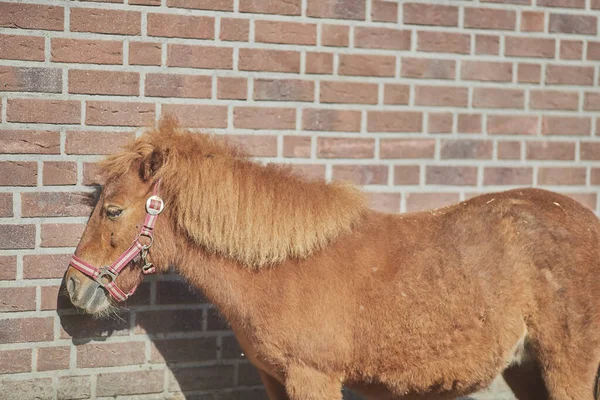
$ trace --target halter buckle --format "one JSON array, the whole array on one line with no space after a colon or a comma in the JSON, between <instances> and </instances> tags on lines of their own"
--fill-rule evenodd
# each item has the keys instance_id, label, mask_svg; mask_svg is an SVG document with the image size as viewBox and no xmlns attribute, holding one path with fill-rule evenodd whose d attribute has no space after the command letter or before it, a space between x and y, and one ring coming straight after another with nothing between
<instances>
[{"instance_id":1,"label":"halter buckle","mask_svg":"<svg viewBox=\"0 0 600 400\"><path fill-rule=\"evenodd\" d=\"M116 281L117 275L108 268L110 267L105 266L100 268L99 267L99 272L98 276L94 279L101 287L104 287L112 282ZM102 279L106 277L107 276L109 277L108 282L106 282Z\"/></svg>"},{"instance_id":2,"label":"halter buckle","mask_svg":"<svg viewBox=\"0 0 600 400\"><path fill-rule=\"evenodd\" d=\"M164 207L164 202L160 196L156 195L152 195L147 199L146 204L146 210L148 214L153 215L158 215L163 211ZM159 207L158 209L152 207L152 202L158 202L160 206Z\"/></svg>"}]
</instances>

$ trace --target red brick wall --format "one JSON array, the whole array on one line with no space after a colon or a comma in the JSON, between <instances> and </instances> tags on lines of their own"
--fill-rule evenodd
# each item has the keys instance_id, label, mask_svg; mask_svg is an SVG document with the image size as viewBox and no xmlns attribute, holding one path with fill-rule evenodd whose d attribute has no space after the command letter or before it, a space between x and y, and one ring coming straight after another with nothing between
<instances>
[{"instance_id":1,"label":"red brick wall","mask_svg":"<svg viewBox=\"0 0 600 400\"><path fill-rule=\"evenodd\" d=\"M331 180L346 179L364 186L375 208L392 212L420 210L462 200L482 192L522 185L540 186L569 194L598 212L597 186L600 182L600 144L597 114L600 109L598 20L600 8L599 0L457 0L441 6L432 0L413 2L362 0L173 0L41 1L0 2L0 346L0 388L14 397L70 398L177 393L221 393L220 398L250 398L258 382L225 325L198 295L188 294L174 276L148 280L119 318L97 322L59 302L60 315L56 314L58 284L91 209L85 200L94 176L92 162L117 149L165 112L174 113L188 126L228 135L266 161L290 163L307 175Z\"/></svg>"}]
</instances>

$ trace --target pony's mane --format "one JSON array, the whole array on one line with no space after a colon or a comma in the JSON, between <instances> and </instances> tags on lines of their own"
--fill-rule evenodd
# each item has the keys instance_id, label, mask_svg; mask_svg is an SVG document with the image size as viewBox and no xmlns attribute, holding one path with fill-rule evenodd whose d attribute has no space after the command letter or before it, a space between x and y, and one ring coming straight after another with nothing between
<instances>
[{"instance_id":1,"label":"pony's mane","mask_svg":"<svg viewBox=\"0 0 600 400\"><path fill-rule=\"evenodd\" d=\"M365 212L366 208L364 196L357 189L345 184L306 180L292 173L289 167L270 164L265 166L248 158L244 153L216 136L191 133L182 129L171 119L162 120L158 128L147 132L119 153L103 161L101 169L107 178L116 177L126 172L137 162L150 162L150 155L157 154L160 165L156 170L155 179L161 179L160 193L172 210L179 226L198 244L210 250L232 258L252 268L278 263L288 258L305 258L326 245L339 236L349 231Z\"/></svg>"}]
</instances>

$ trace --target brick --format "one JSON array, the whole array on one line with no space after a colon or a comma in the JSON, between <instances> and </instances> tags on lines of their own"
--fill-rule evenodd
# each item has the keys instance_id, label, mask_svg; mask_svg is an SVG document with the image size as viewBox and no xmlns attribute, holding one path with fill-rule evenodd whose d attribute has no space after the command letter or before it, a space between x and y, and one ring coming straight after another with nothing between
<instances>
[{"instance_id":1,"label":"brick","mask_svg":"<svg viewBox=\"0 0 600 400\"><path fill-rule=\"evenodd\" d=\"M73 185L77 183L77 166L76 162L60 161L55 162L49 161L43 162L43 185L47 186L50 185Z\"/></svg>"},{"instance_id":2,"label":"brick","mask_svg":"<svg viewBox=\"0 0 600 400\"><path fill-rule=\"evenodd\" d=\"M590 185L599 185L600 183L600 169L596 168L592 168L591 171Z\"/></svg>"},{"instance_id":3,"label":"brick","mask_svg":"<svg viewBox=\"0 0 600 400\"><path fill-rule=\"evenodd\" d=\"M87 194L80 192L29 192L21 194L22 208L22 215L25 217L47 217L70 216L89 216L91 209Z\"/></svg>"},{"instance_id":4,"label":"brick","mask_svg":"<svg viewBox=\"0 0 600 400\"><path fill-rule=\"evenodd\" d=\"M543 32L545 23L544 13L536 11L521 11L521 23L520 30L524 32Z\"/></svg>"},{"instance_id":5,"label":"brick","mask_svg":"<svg viewBox=\"0 0 600 400\"><path fill-rule=\"evenodd\" d=\"M366 27L356 27L355 29L354 46L358 48L389 49L387 50L410 50L411 44L411 30L401 30L388 28Z\"/></svg>"},{"instance_id":6,"label":"brick","mask_svg":"<svg viewBox=\"0 0 600 400\"><path fill-rule=\"evenodd\" d=\"M366 7L365 0L307 0L307 16L321 18L347 19L358 20L364 20L365 18Z\"/></svg>"},{"instance_id":7,"label":"brick","mask_svg":"<svg viewBox=\"0 0 600 400\"><path fill-rule=\"evenodd\" d=\"M62 31L64 28L64 11L63 7L53 6L48 6L39 4L28 4L12 2L0 3L0 27L7 28L13 28L43 30Z\"/></svg>"},{"instance_id":8,"label":"brick","mask_svg":"<svg viewBox=\"0 0 600 400\"><path fill-rule=\"evenodd\" d=\"M473 94L473 106L477 108L524 108L524 91L519 89L507 89L485 88L475 88Z\"/></svg>"},{"instance_id":9,"label":"brick","mask_svg":"<svg viewBox=\"0 0 600 400\"><path fill-rule=\"evenodd\" d=\"M60 69L54 68L22 67L18 67L0 66L0 91L29 92L58 93L62 92L62 73ZM0 7L3 5L0 2Z\"/></svg>"},{"instance_id":10,"label":"brick","mask_svg":"<svg viewBox=\"0 0 600 400\"><path fill-rule=\"evenodd\" d=\"M137 35L141 35L141 13L136 11L111 10L96 8L70 8L70 31L75 32L88 32L110 34Z\"/></svg>"},{"instance_id":11,"label":"brick","mask_svg":"<svg viewBox=\"0 0 600 400\"><path fill-rule=\"evenodd\" d=\"M381 139L380 158L385 159L433 159L435 152L435 140L431 139Z\"/></svg>"},{"instance_id":12,"label":"brick","mask_svg":"<svg viewBox=\"0 0 600 400\"><path fill-rule=\"evenodd\" d=\"M440 149L440 155L442 159L492 159L493 145L491 141L487 141L464 139L458 140L445 140L441 141Z\"/></svg>"},{"instance_id":13,"label":"brick","mask_svg":"<svg viewBox=\"0 0 600 400\"><path fill-rule=\"evenodd\" d=\"M461 79L466 80L484 81L505 82L512 82L512 63L504 62L467 61L463 61L461 69Z\"/></svg>"},{"instance_id":14,"label":"brick","mask_svg":"<svg viewBox=\"0 0 600 400\"><path fill-rule=\"evenodd\" d=\"M238 41L247 42L249 37L249 33L250 25L249 20L245 19L235 18L221 18L220 27L220 40L227 41Z\"/></svg>"},{"instance_id":15,"label":"brick","mask_svg":"<svg viewBox=\"0 0 600 400\"><path fill-rule=\"evenodd\" d=\"M591 8L595 10L600 9L600 0L591 0Z\"/></svg>"},{"instance_id":16,"label":"brick","mask_svg":"<svg viewBox=\"0 0 600 400\"><path fill-rule=\"evenodd\" d=\"M458 26L458 7L452 6L430 4L410 3L403 3L403 20L404 24L415 25L453 26L454 27Z\"/></svg>"},{"instance_id":17,"label":"brick","mask_svg":"<svg viewBox=\"0 0 600 400\"><path fill-rule=\"evenodd\" d=\"M19 130L2 130L0 137L0 147L5 154L60 154L60 133L56 131L41 131Z\"/></svg>"},{"instance_id":18,"label":"brick","mask_svg":"<svg viewBox=\"0 0 600 400\"><path fill-rule=\"evenodd\" d=\"M555 54L555 40L548 38L509 37L505 37L505 56L525 57L546 58L554 58Z\"/></svg>"},{"instance_id":19,"label":"brick","mask_svg":"<svg viewBox=\"0 0 600 400\"><path fill-rule=\"evenodd\" d=\"M245 100L247 97L247 78L227 77L218 77L217 82L217 97L220 99L241 100Z\"/></svg>"},{"instance_id":20,"label":"brick","mask_svg":"<svg viewBox=\"0 0 600 400\"><path fill-rule=\"evenodd\" d=\"M74 100L58 100L36 99L18 99L13 98L8 99L7 114L7 121L11 122L32 123L65 124L80 124L81 105L80 101Z\"/></svg>"},{"instance_id":21,"label":"brick","mask_svg":"<svg viewBox=\"0 0 600 400\"><path fill-rule=\"evenodd\" d=\"M150 73L146 75L144 92L146 96L157 97L170 97L193 98L210 98L212 93L212 76L175 74Z\"/></svg>"},{"instance_id":22,"label":"brick","mask_svg":"<svg viewBox=\"0 0 600 400\"><path fill-rule=\"evenodd\" d=\"M274 0L267 2L260 0L240 0L239 9L242 13L246 12L250 13L269 14L292 15L301 15L301 0Z\"/></svg>"},{"instance_id":23,"label":"brick","mask_svg":"<svg viewBox=\"0 0 600 400\"><path fill-rule=\"evenodd\" d=\"M53 325L54 317L45 317L43 318L26 318L0 319L0 343L21 343L34 342L53 341Z\"/></svg>"},{"instance_id":24,"label":"brick","mask_svg":"<svg viewBox=\"0 0 600 400\"><path fill-rule=\"evenodd\" d=\"M36 186L37 180L37 162L13 161L0 161L0 186Z\"/></svg>"},{"instance_id":25,"label":"brick","mask_svg":"<svg viewBox=\"0 0 600 400\"><path fill-rule=\"evenodd\" d=\"M419 31L417 35L417 47L418 51L448 53L468 54L470 51L470 36L466 34L430 31Z\"/></svg>"},{"instance_id":26,"label":"brick","mask_svg":"<svg viewBox=\"0 0 600 400\"><path fill-rule=\"evenodd\" d=\"M0 312L10 312L31 311L36 309L36 287L6 287L4 288L0 288Z\"/></svg>"},{"instance_id":27,"label":"brick","mask_svg":"<svg viewBox=\"0 0 600 400\"><path fill-rule=\"evenodd\" d=\"M82 94L94 94L135 96L139 96L139 74L135 72L104 71L92 70L69 70L68 77L69 89L69 93Z\"/></svg>"},{"instance_id":28,"label":"brick","mask_svg":"<svg viewBox=\"0 0 600 400\"><path fill-rule=\"evenodd\" d=\"M295 174L305 179L311 180L324 181L325 179L325 165L321 164L290 164L291 171Z\"/></svg>"},{"instance_id":29,"label":"brick","mask_svg":"<svg viewBox=\"0 0 600 400\"><path fill-rule=\"evenodd\" d=\"M15 381L5 380L2 383L2 387L3 393L10 393L9 399L13 400L28 399L48 399L53 398L52 378L34 378L36 379L22 380L13 380Z\"/></svg>"},{"instance_id":30,"label":"brick","mask_svg":"<svg viewBox=\"0 0 600 400\"><path fill-rule=\"evenodd\" d=\"M323 24L321 28L321 43L323 46L340 47L347 47L349 44L349 26Z\"/></svg>"},{"instance_id":31,"label":"brick","mask_svg":"<svg viewBox=\"0 0 600 400\"><path fill-rule=\"evenodd\" d=\"M311 45L316 45L316 24L275 21L260 21L255 21L255 42L286 44Z\"/></svg>"},{"instance_id":32,"label":"brick","mask_svg":"<svg viewBox=\"0 0 600 400\"><path fill-rule=\"evenodd\" d=\"M489 55L499 55L500 40L499 36L493 35L488 35L476 34L475 37L475 54L480 55L480 54Z\"/></svg>"},{"instance_id":33,"label":"brick","mask_svg":"<svg viewBox=\"0 0 600 400\"><path fill-rule=\"evenodd\" d=\"M13 200L12 193L0 193L0 217L12 217L13 215Z\"/></svg>"},{"instance_id":34,"label":"brick","mask_svg":"<svg viewBox=\"0 0 600 400\"><path fill-rule=\"evenodd\" d=\"M528 160L575 160L575 144L570 142L549 142L545 141L535 142L531 141L526 143L526 156Z\"/></svg>"},{"instance_id":35,"label":"brick","mask_svg":"<svg viewBox=\"0 0 600 400\"><path fill-rule=\"evenodd\" d=\"M406 207L408 212L416 212L431 209L441 208L458 202L459 201L459 197L458 193L408 193L406 196Z\"/></svg>"},{"instance_id":36,"label":"brick","mask_svg":"<svg viewBox=\"0 0 600 400\"><path fill-rule=\"evenodd\" d=\"M60 335L61 339L102 338L108 336L107 334L109 331L111 336L124 336L129 335L129 322L130 316L127 311L119 311L115 318L101 320L85 314L71 314L61 316L61 331ZM106 349L119 349L112 347L106 347ZM88 340L84 343L94 343ZM134 298L138 296L137 290ZM123 343L115 343L118 345L123 345ZM139 290L145 285L140 285ZM78 362L81 361L78 356ZM136 345L140 345L138 341ZM99 342L98 345L103 346ZM81 351L76 348L76 351ZM89 355L93 358L95 356Z\"/></svg>"},{"instance_id":37,"label":"brick","mask_svg":"<svg viewBox=\"0 0 600 400\"><path fill-rule=\"evenodd\" d=\"M17 260L16 256L0 256L0 280L16 280L16 268Z\"/></svg>"},{"instance_id":38,"label":"brick","mask_svg":"<svg viewBox=\"0 0 600 400\"><path fill-rule=\"evenodd\" d=\"M79 39L51 38L51 61L56 62L74 63L95 64L122 64L123 60L122 48L123 48L122 42L118 41L95 40Z\"/></svg>"},{"instance_id":39,"label":"brick","mask_svg":"<svg viewBox=\"0 0 600 400\"><path fill-rule=\"evenodd\" d=\"M161 0L129 0L128 3L129 4L137 5L156 6L160 6L161 4Z\"/></svg>"},{"instance_id":40,"label":"brick","mask_svg":"<svg viewBox=\"0 0 600 400\"><path fill-rule=\"evenodd\" d=\"M434 106L466 107L468 103L468 89L464 87L440 86L421 86L419 85L415 87L415 105Z\"/></svg>"},{"instance_id":41,"label":"brick","mask_svg":"<svg viewBox=\"0 0 600 400\"><path fill-rule=\"evenodd\" d=\"M426 166L426 184L431 185L448 185L453 186L476 185L477 181L477 168L468 166Z\"/></svg>"},{"instance_id":42,"label":"brick","mask_svg":"<svg viewBox=\"0 0 600 400\"><path fill-rule=\"evenodd\" d=\"M283 136L283 156L291 158L308 158L311 156L312 138L309 136Z\"/></svg>"},{"instance_id":43,"label":"brick","mask_svg":"<svg viewBox=\"0 0 600 400\"><path fill-rule=\"evenodd\" d=\"M71 302L67 294L64 290L64 287L58 286L41 286L41 299L40 310L76 310L75 306ZM62 368L68 368L69 362L68 349L66 359L67 357L66 367ZM38 366L40 363L40 356L38 352ZM59 367L48 367L51 369L55 368L58 369L62 369Z\"/></svg>"},{"instance_id":44,"label":"brick","mask_svg":"<svg viewBox=\"0 0 600 400\"><path fill-rule=\"evenodd\" d=\"M233 0L167 0L167 7L173 7L191 9L213 10L216 11L233 11Z\"/></svg>"},{"instance_id":45,"label":"brick","mask_svg":"<svg viewBox=\"0 0 600 400\"><path fill-rule=\"evenodd\" d=\"M589 136L591 133L591 118L587 117L556 116L543 116L542 121L542 134L547 135L585 135Z\"/></svg>"},{"instance_id":46,"label":"brick","mask_svg":"<svg viewBox=\"0 0 600 400\"><path fill-rule=\"evenodd\" d=\"M521 158L521 143L517 141L501 141L497 143L497 155L499 160L507 159L511 159L518 160Z\"/></svg>"},{"instance_id":47,"label":"brick","mask_svg":"<svg viewBox=\"0 0 600 400\"><path fill-rule=\"evenodd\" d=\"M389 22L396 23L398 14L398 4L386 1L381 1L373 0L371 7L371 20L378 22Z\"/></svg>"},{"instance_id":48,"label":"brick","mask_svg":"<svg viewBox=\"0 0 600 400\"><path fill-rule=\"evenodd\" d=\"M202 46L178 44L168 44L167 66L176 67L183 67L213 69L221 69L230 70L233 66L233 52L232 48L225 48L210 46Z\"/></svg>"},{"instance_id":49,"label":"brick","mask_svg":"<svg viewBox=\"0 0 600 400\"><path fill-rule=\"evenodd\" d=\"M533 168L529 167L484 167L483 184L486 185L533 185Z\"/></svg>"},{"instance_id":50,"label":"brick","mask_svg":"<svg viewBox=\"0 0 600 400\"><path fill-rule=\"evenodd\" d=\"M332 176L333 180L345 181L360 185L386 185L388 177L388 167L383 165L334 165L332 168Z\"/></svg>"},{"instance_id":51,"label":"brick","mask_svg":"<svg viewBox=\"0 0 600 400\"><path fill-rule=\"evenodd\" d=\"M102 101L88 101L86 105L86 125L111 126L146 126L154 122L155 118L155 106L151 103L136 103L124 102Z\"/></svg>"},{"instance_id":52,"label":"brick","mask_svg":"<svg viewBox=\"0 0 600 400\"><path fill-rule=\"evenodd\" d=\"M481 115L477 114L459 114L457 120L457 133L467 133L472 134L481 133L482 120Z\"/></svg>"},{"instance_id":53,"label":"brick","mask_svg":"<svg viewBox=\"0 0 600 400\"><path fill-rule=\"evenodd\" d=\"M596 42L588 41L587 48L587 60L600 60L600 42Z\"/></svg>"},{"instance_id":54,"label":"brick","mask_svg":"<svg viewBox=\"0 0 600 400\"><path fill-rule=\"evenodd\" d=\"M456 64L455 61L451 60L424 58L403 57L401 64L401 76L404 77L426 79L455 79Z\"/></svg>"},{"instance_id":55,"label":"brick","mask_svg":"<svg viewBox=\"0 0 600 400\"><path fill-rule=\"evenodd\" d=\"M302 113L302 129L312 131L341 131L356 132L360 131L361 117L361 111L345 110L308 109L304 109Z\"/></svg>"},{"instance_id":56,"label":"brick","mask_svg":"<svg viewBox=\"0 0 600 400\"><path fill-rule=\"evenodd\" d=\"M227 127L227 106L223 106L182 104L164 104L162 107L163 114L171 115L175 116L181 125L186 127L203 128L223 128Z\"/></svg>"},{"instance_id":57,"label":"brick","mask_svg":"<svg viewBox=\"0 0 600 400\"><path fill-rule=\"evenodd\" d=\"M586 181L586 168L576 168L554 167L540 167L538 171L538 184L545 185L585 185Z\"/></svg>"},{"instance_id":58,"label":"brick","mask_svg":"<svg viewBox=\"0 0 600 400\"><path fill-rule=\"evenodd\" d=\"M561 59L572 60L578 60L582 59L583 51L583 42L576 40L560 40L560 46L559 55Z\"/></svg>"},{"instance_id":59,"label":"brick","mask_svg":"<svg viewBox=\"0 0 600 400\"><path fill-rule=\"evenodd\" d=\"M171 310L149 311L138 312L136 315L136 333L162 333L183 332L198 331L202 330L203 320L201 309L182 309L180 310Z\"/></svg>"},{"instance_id":60,"label":"brick","mask_svg":"<svg viewBox=\"0 0 600 400\"><path fill-rule=\"evenodd\" d=\"M594 67L571 66L555 65L552 64L547 66L546 71L546 84L583 85L593 85L594 81Z\"/></svg>"},{"instance_id":61,"label":"brick","mask_svg":"<svg viewBox=\"0 0 600 400\"><path fill-rule=\"evenodd\" d=\"M370 139L335 138L323 137L319 137L317 143L317 157L322 158L373 158L374 154L374 140Z\"/></svg>"},{"instance_id":62,"label":"brick","mask_svg":"<svg viewBox=\"0 0 600 400\"><path fill-rule=\"evenodd\" d=\"M431 111L428 115L428 133L452 133L453 117L451 113L431 113Z\"/></svg>"},{"instance_id":63,"label":"brick","mask_svg":"<svg viewBox=\"0 0 600 400\"><path fill-rule=\"evenodd\" d=\"M381 212L390 213L398 213L400 210L401 195L397 193L366 193L367 199L369 203L369 207L374 210Z\"/></svg>"},{"instance_id":64,"label":"brick","mask_svg":"<svg viewBox=\"0 0 600 400\"><path fill-rule=\"evenodd\" d=\"M71 400L80 399L88 399L91 395L91 378L88 376L65 376L58 378L57 399L67 399Z\"/></svg>"},{"instance_id":65,"label":"brick","mask_svg":"<svg viewBox=\"0 0 600 400\"><path fill-rule=\"evenodd\" d=\"M408 105L409 101L410 91L410 86L403 84L387 84L387 82L384 86L384 104L403 105Z\"/></svg>"},{"instance_id":66,"label":"brick","mask_svg":"<svg viewBox=\"0 0 600 400\"><path fill-rule=\"evenodd\" d=\"M98 164L91 162L84 162L83 165L83 182L82 180L83 185L102 185L104 180L99 168Z\"/></svg>"},{"instance_id":67,"label":"brick","mask_svg":"<svg viewBox=\"0 0 600 400\"><path fill-rule=\"evenodd\" d=\"M585 0L538 0L536 4L539 8L539 6L551 7L570 8L585 8Z\"/></svg>"},{"instance_id":68,"label":"brick","mask_svg":"<svg viewBox=\"0 0 600 400\"><path fill-rule=\"evenodd\" d=\"M600 142L581 142L580 155L582 160L600 160Z\"/></svg>"},{"instance_id":69,"label":"brick","mask_svg":"<svg viewBox=\"0 0 600 400\"><path fill-rule=\"evenodd\" d=\"M31 371L32 349L20 349L18 350L0 350L0 374L5 374L29 372Z\"/></svg>"},{"instance_id":70,"label":"brick","mask_svg":"<svg viewBox=\"0 0 600 400\"><path fill-rule=\"evenodd\" d=\"M398 165L394 167L394 185L418 185L420 180L420 167L417 165Z\"/></svg>"},{"instance_id":71,"label":"brick","mask_svg":"<svg viewBox=\"0 0 600 400\"><path fill-rule=\"evenodd\" d=\"M178 304L197 304L206 303L206 302L201 293L187 282L177 281L158 281L156 284L156 304L164 305L171 304L169 305Z\"/></svg>"},{"instance_id":72,"label":"brick","mask_svg":"<svg viewBox=\"0 0 600 400\"><path fill-rule=\"evenodd\" d=\"M194 362L216 360L217 356L217 345L215 337L206 337L204 338L181 339L163 340L154 340L152 344L151 359L151 363L164 363L173 364L185 362Z\"/></svg>"},{"instance_id":73,"label":"brick","mask_svg":"<svg viewBox=\"0 0 600 400\"><path fill-rule=\"evenodd\" d=\"M549 32L554 33L580 34L585 35L597 35L597 17L590 15L582 15L560 14L550 13L549 26L548 25Z\"/></svg>"},{"instance_id":74,"label":"brick","mask_svg":"<svg viewBox=\"0 0 600 400\"><path fill-rule=\"evenodd\" d=\"M0 249L20 249L35 248L35 225L17 225L7 224L5 225L0 225Z\"/></svg>"},{"instance_id":75,"label":"brick","mask_svg":"<svg viewBox=\"0 0 600 400\"><path fill-rule=\"evenodd\" d=\"M77 368L93 368L115 366L140 364L144 363L145 357L145 343L141 342L129 342L125 343L93 343L81 345L76 348L77 354ZM107 353L119 355L115 357L106 357Z\"/></svg>"},{"instance_id":76,"label":"brick","mask_svg":"<svg viewBox=\"0 0 600 400\"><path fill-rule=\"evenodd\" d=\"M541 65L537 64L519 63L517 69L517 79L519 83L541 83Z\"/></svg>"},{"instance_id":77,"label":"brick","mask_svg":"<svg viewBox=\"0 0 600 400\"><path fill-rule=\"evenodd\" d=\"M44 61L45 55L44 56L45 42L44 37L40 37L17 35L0 35L0 49L3 49L0 53L0 59L2 59L36 61Z\"/></svg>"},{"instance_id":78,"label":"brick","mask_svg":"<svg viewBox=\"0 0 600 400\"><path fill-rule=\"evenodd\" d=\"M277 137L273 135L226 135L225 141L237 147L242 148L245 153L254 157L277 157Z\"/></svg>"},{"instance_id":79,"label":"brick","mask_svg":"<svg viewBox=\"0 0 600 400\"><path fill-rule=\"evenodd\" d=\"M181 391L206 390L224 388L228 388L233 386L234 372L234 365L217 365L215 366L206 366L186 368L181 368L173 369L170 374L169 385L169 391Z\"/></svg>"},{"instance_id":80,"label":"brick","mask_svg":"<svg viewBox=\"0 0 600 400\"><path fill-rule=\"evenodd\" d=\"M129 42L129 65L150 65L157 66L161 65L162 59L161 43L149 42Z\"/></svg>"},{"instance_id":81,"label":"brick","mask_svg":"<svg viewBox=\"0 0 600 400\"><path fill-rule=\"evenodd\" d=\"M163 391L164 377L165 370L154 370L150 371L120 372L111 373L107 372L98 373L96 393L99 396L109 396L114 397L125 394L130 395L140 394L159 393Z\"/></svg>"},{"instance_id":82,"label":"brick","mask_svg":"<svg viewBox=\"0 0 600 400\"><path fill-rule=\"evenodd\" d=\"M422 132L423 120L423 115L421 112L403 111L368 111L367 116L367 130L370 132Z\"/></svg>"},{"instance_id":83,"label":"brick","mask_svg":"<svg viewBox=\"0 0 600 400\"><path fill-rule=\"evenodd\" d=\"M395 75L395 68L396 60L394 56L367 55L349 54L340 54L338 71L340 75L367 76L388 76L390 77Z\"/></svg>"},{"instance_id":84,"label":"brick","mask_svg":"<svg viewBox=\"0 0 600 400\"><path fill-rule=\"evenodd\" d=\"M543 90L532 90L530 93L530 109L537 109L560 110L578 110L579 96L577 92L573 91Z\"/></svg>"},{"instance_id":85,"label":"brick","mask_svg":"<svg viewBox=\"0 0 600 400\"><path fill-rule=\"evenodd\" d=\"M46 223L41 225L41 247L75 247L78 243L82 235L85 228L85 224Z\"/></svg>"},{"instance_id":86,"label":"brick","mask_svg":"<svg viewBox=\"0 0 600 400\"><path fill-rule=\"evenodd\" d=\"M320 81L320 103L344 103L367 104L377 104L378 94L378 85L374 83L337 82L333 81Z\"/></svg>"},{"instance_id":87,"label":"brick","mask_svg":"<svg viewBox=\"0 0 600 400\"><path fill-rule=\"evenodd\" d=\"M280 108L242 107L235 107L233 117L234 119L233 124L235 128L250 129L295 129L296 119L296 111L292 108Z\"/></svg>"},{"instance_id":88,"label":"brick","mask_svg":"<svg viewBox=\"0 0 600 400\"><path fill-rule=\"evenodd\" d=\"M54 254L50 255L27 255L23 257L23 268L24 272L23 275L25 279L43 279L62 278L70 260L71 256L70 254Z\"/></svg>"},{"instance_id":89,"label":"brick","mask_svg":"<svg viewBox=\"0 0 600 400\"><path fill-rule=\"evenodd\" d=\"M594 92L586 92L584 95L584 100L583 109L587 111L600 111L600 93Z\"/></svg>"},{"instance_id":90,"label":"brick","mask_svg":"<svg viewBox=\"0 0 600 400\"><path fill-rule=\"evenodd\" d=\"M595 211L596 207L597 199L597 193L562 193L565 195L573 199L588 208Z\"/></svg>"},{"instance_id":91,"label":"brick","mask_svg":"<svg viewBox=\"0 0 600 400\"><path fill-rule=\"evenodd\" d=\"M239 69L249 71L282 72L300 73L300 53L295 51L291 51L259 49L239 49Z\"/></svg>"},{"instance_id":92,"label":"brick","mask_svg":"<svg viewBox=\"0 0 600 400\"><path fill-rule=\"evenodd\" d=\"M156 13L149 13L147 17L147 30L149 36L176 38L207 39L214 39L214 28L215 24L214 17L187 15L180 15Z\"/></svg>"},{"instance_id":93,"label":"brick","mask_svg":"<svg viewBox=\"0 0 600 400\"><path fill-rule=\"evenodd\" d=\"M314 82L305 80L291 79L255 79L254 84L254 92L253 96L255 100L289 101L314 101Z\"/></svg>"},{"instance_id":94,"label":"brick","mask_svg":"<svg viewBox=\"0 0 600 400\"><path fill-rule=\"evenodd\" d=\"M305 70L307 74L333 74L333 53L307 52L306 55L306 63Z\"/></svg>"},{"instance_id":95,"label":"brick","mask_svg":"<svg viewBox=\"0 0 600 400\"><path fill-rule=\"evenodd\" d=\"M521 135L535 135L538 130L538 118L534 116L510 115L489 115L487 118L487 130L488 134L499 134L512 135L516 134Z\"/></svg>"},{"instance_id":96,"label":"brick","mask_svg":"<svg viewBox=\"0 0 600 400\"><path fill-rule=\"evenodd\" d=\"M135 138L134 132L82 131L68 131L66 135L65 152L68 154L101 154L106 155L114 153L118 151Z\"/></svg>"},{"instance_id":97,"label":"brick","mask_svg":"<svg viewBox=\"0 0 600 400\"><path fill-rule=\"evenodd\" d=\"M485 8L465 7L464 12L464 27L467 28L483 29L504 30L514 30L516 26L516 12L512 10Z\"/></svg>"}]
</instances>

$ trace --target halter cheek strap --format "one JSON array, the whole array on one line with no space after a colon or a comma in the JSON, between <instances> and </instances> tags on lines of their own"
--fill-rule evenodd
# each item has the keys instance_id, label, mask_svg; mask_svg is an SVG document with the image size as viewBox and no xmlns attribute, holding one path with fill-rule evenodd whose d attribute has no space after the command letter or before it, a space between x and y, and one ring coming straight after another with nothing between
<instances>
[{"instance_id":1,"label":"halter cheek strap","mask_svg":"<svg viewBox=\"0 0 600 400\"><path fill-rule=\"evenodd\" d=\"M95 281L102 287L106 289L111 296L118 302L124 301L134 293L138 286L134 286L127 294L116 285L116 279L121 271L134 259L140 254L144 264L142 269L144 274L150 274L156 272L156 268L147 260L148 250L152 246L154 238L153 233L155 223L158 216L164 209L164 202L157 194L160 181L154 185L153 195L148 198L146 202L146 214L144 222L140 232L130 247L124 252L109 266L105 266L98 268L73 254L70 265ZM144 245L140 241L140 237L146 237L150 242Z\"/></svg>"}]
</instances>

